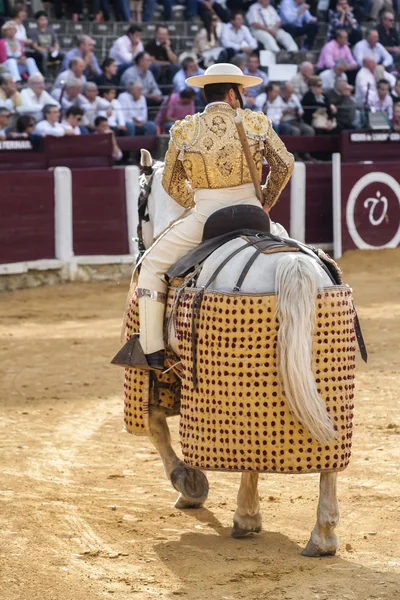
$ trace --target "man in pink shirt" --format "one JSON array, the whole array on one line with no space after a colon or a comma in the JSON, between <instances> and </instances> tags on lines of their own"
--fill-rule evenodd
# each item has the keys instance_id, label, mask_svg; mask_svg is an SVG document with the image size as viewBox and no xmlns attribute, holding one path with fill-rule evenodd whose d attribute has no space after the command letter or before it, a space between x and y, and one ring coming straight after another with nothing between
<instances>
[{"instance_id":1,"label":"man in pink shirt","mask_svg":"<svg viewBox=\"0 0 400 600\"><path fill-rule=\"evenodd\" d=\"M188 87L181 91L182 92L172 94L169 98L166 105L160 109L165 111L165 120L163 124L166 133L169 133L170 128L172 127L176 120L182 120L188 115L193 115L195 111L195 91L191 88Z\"/></svg>"},{"instance_id":2,"label":"man in pink shirt","mask_svg":"<svg viewBox=\"0 0 400 600\"><path fill-rule=\"evenodd\" d=\"M335 34L335 38L323 46L317 65L318 69L332 69L338 60L345 60L347 63L346 71L354 71L354 77L349 77L349 80L354 79L356 70L359 68L353 56L348 45L348 33L344 30L338 29Z\"/></svg>"}]
</instances>

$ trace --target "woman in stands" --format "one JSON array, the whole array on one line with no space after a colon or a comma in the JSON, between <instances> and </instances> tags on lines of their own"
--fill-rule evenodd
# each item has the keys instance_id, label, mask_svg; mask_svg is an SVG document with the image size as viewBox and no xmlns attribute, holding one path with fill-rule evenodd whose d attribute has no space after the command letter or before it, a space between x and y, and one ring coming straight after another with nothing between
<instances>
[{"instance_id":1,"label":"woman in stands","mask_svg":"<svg viewBox=\"0 0 400 600\"><path fill-rule=\"evenodd\" d=\"M2 26L1 31L3 37L0 41L0 63L4 64L13 77L15 81L20 81L22 77L25 79L40 71L34 59L30 57L26 58L24 51L24 44L16 38L17 30L16 25L11 20Z\"/></svg>"},{"instance_id":2,"label":"woman in stands","mask_svg":"<svg viewBox=\"0 0 400 600\"><path fill-rule=\"evenodd\" d=\"M216 14L210 15L205 27L200 30L197 34L194 41L193 50L197 55L199 59L199 63L201 67L206 68L217 62L219 56L223 49L219 41L219 36L222 28L222 24Z\"/></svg>"},{"instance_id":3,"label":"woman in stands","mask_svg":"<svg viewBox=\"0 0 400 600\"><path fill-rule=\"evenodd\" d=\"M316 76L309 77L309 90L303 97L302 104L304 111L303 119L305 123L313 127L317 134L323 134L334 133L337 126L334 116L336 114L337 110L335 106L329 104L326 98L322 92L322 82L320 78Z\"/></svg>"}]
</instances>

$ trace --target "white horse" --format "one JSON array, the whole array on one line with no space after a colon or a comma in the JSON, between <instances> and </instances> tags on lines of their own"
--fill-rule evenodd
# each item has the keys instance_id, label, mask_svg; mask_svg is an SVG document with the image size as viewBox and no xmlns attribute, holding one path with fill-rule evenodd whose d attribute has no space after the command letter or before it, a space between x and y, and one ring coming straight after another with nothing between
<instances>
[{"instance_id":1,"label":"white horse","mask_svg":"<svg viewBox=\"0 0 400 600\"><path fill-rule=\"evenodd\" d=\"M332 286L330 278L320 265L312 258L299 252L291 253L260 254L246 278L242 287L243 292L262 293L277 292L277 314L279 319L278 350L281 377L287 402L291 411L316 439L322 442L336 437L334 428L324 402L318 393L311 367L312 358L312 335L315 323L315 300L319 289ZM172 447L165 409L152 405L149 416L149 427L151 440L159 452L168 478L180 493L175 504L176 508L188 508L201 507L208 496L208 481L200 470L185 465L177 456ZM320 472L320 493L316 524L303 554L307 556L317 556L335 553L340 541L334 531L339 521L339 509L336 491L337 472ZM149 220L143 227L143 237L146 248L173 221L181 215L184 210L164 190L161 183L163 163L158 163L154 166L147 206ZM258 473L242 472L232 533L232 537L241 537L261 530L261 517L258 493ZM229 265L229 269L223 269L208 289L231 292L254 249L249 247L241 252ZM206 260L196 286L203 287L218 265L235 249L246 242L241 239L235 239L226 244ZM152 161L150 154L142 150L142 165L150 168ZM281 226L276 225L272 232L278 235L286 234ZM179 350L173 334L170 345L179 356ZM141 181L142 187L150 181L150 175L143 175Z\"/></svg>"}]
</instances>

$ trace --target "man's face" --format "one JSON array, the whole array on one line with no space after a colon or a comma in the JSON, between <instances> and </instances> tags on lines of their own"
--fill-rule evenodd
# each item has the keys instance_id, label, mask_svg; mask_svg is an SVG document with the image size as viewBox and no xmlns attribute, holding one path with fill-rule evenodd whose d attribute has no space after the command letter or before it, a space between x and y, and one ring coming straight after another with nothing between
<instances>
[{"instance_id":1,"label":"man's face","mask_svg":"<svg viewBox=\"0 0 400 600\"><path fill-rule=\"evenodd\" d=\"M250 56L248 60L248 69L250 73L252 73L256 72L259 66L259 62L258 58L254 56Z\"/></svg>"},{"instance_id":2,"label":"man's face","mask_svg":"<svg viewBox=\"0 0 400 600\"><path fill-rule=\"evenodd\" d=\"M338 0L337 5L337 7L347 10L348 10L348 5L347 0Z\"/></svg>"},{"instance_id":3,"label":"man's face","mask_svg":"<svg viewBox=\"0 0 400 600\"><path fill-rule=\"evenodd\" d=\"M400 105L396 104L394 107L394 117L396 121L400 122Z\"/></svg>"},{"instance_id":4,"label":"man's face","mask_svg":"<svg viewBox=\"0 0 400 600\"><path fill-rule=\"evenodd\" d=\"M146 53L145 53L143 57L140 61L138 65L141 70L143 71L147 71L152 63L152 60L150 55Z\"/></svg>"},{"instance_id":5,"label":"man's face","mask_svg":"<svg viewBox=\"0 0 400 600\"><path fill-rule=\"evenodd\" d=\"M371 31L367 37L367 40L370 46L373 47L379 42L379 35L377 31Z\"/></svg>"},{"instance_id":6,"label":"man's face","mask_svg":"<svg viewBox=\"0 0 400 600\"><path fill-rule=\"evenodd\" d=\"M267 8L269 6L270 2L270 0L259 0L259 4L264 8Z\"/></svg>"},{"instance_id":7,"label":"man's face","mask_svg":"<svg viewBox=\"0 0 400 600\"><path fill-rule=\"evenodd\" d=\"M168 31L167 29L163 27L158 30L156 34L156 38L162 45L166 43L168 40Z\"/></svg>"},{"instance_id":8,"label":"man's face","mask_svg":"<svg viewBox=\"0 0 400 600\"><path fill-rule=\"evenodd\" d=\"M47 119L49 123L53 124L58 121L60 113L60 111L58 107L54 106L55 107L51 107L50 111L47 113L46 118Z\"/></svg>"},{"instance_id":9,"label":"man's face","mask_svg":"<svg viewBox=\"0 0 400 600\"><path fill-rule=\"evenodd\" d=\"M187 77L190 77L194 75L197 69L197 63L194 61L192 61L187 64L185 72Z\"/></svg>"},{"instance_id":10,"label":"man's face","mask_svg":"<svg viewBox=\"0 0 400 600\"><path fill-rule=\"evenodd\" d=\"M85 91L85 95L89 102L94 102L98 94L98 90L96 86L95 88L91 88Z\"/></svg>"},{"instance_id":11,"label":"man's face","mask_svg":"<svg viewBox=\"0 0 400 600\"><path fill-rule=\"evenodd\" d=\"M243 24L243 17L241 14L237 14L237 16L236 14L233 20L232 18L232 24L234 28L239 29Z\"/></svg>"},{"instance_id":12,"label":"man's face","mask_svg":"<svg viewBox=\"0 0 400 600\"><path fill-rule=\"evenodd\" d=\"M45 83L42 79L41 81L38 81L32 84L32 90L36 93L40 95L45 88Z\"/></svg>"},{"instance_id":13,"label":"man's face","mask_svg":"<svg viewBox=\"0 0 400 600\"><path fill-rule=\"evenodd\" d=\"M383 21L383 23L386 28L390 28L394 27L395 18L394 17L391 13L385 13L385 14L382 21Z\"/></svg>"},{"instance_id":14,"label":"man's face","mask_svg":"<svg viewBox=\"0 0 400 600\"><path fill-rule=\"evenodd\" d=\"M91 38L87 38L85 37L80 47L83 54L84 55L85 55L90 52L92 52L94 47L94 43L92 39Z\"/></svg>"},{"instance_id":15,"label":"man's face","mask_svg":"<svg viewBox=\"0 0 400 600\"><path fill-rule=\"evenodd\" d=\"M347 32L343 31L341 31L339 35L338 33L337 41L340 46L344 46L347 45L348 41L348 36Z\"/></svg>"},{"instance_id":16,"label":"man's face","mask_svg":"<svg viewBox=\"0 0 400 600\"><path fill-rule=\"evenodd\" d=\"M75 128L75 127L79 126L80 123L82 119L82 115L70 115L67 120L71 126Z\"/></svg>"},{"instance_id":17,"label":"man's face","mask_svg":"<svg viewBox=\"0 0 400 600\"><path fill-rule=\"evenodd\" d=\"M279 95L279 87L280 86L274 85L272 89L269 91L268 96L268 100L270 101L274 101Z\"/></svg>"},{"instance_id":18,"label":"man's face","mask_svg":"<svg viewBox=\"0 0 400 600\"><path fill-rule=\"evenodd\" d=\"M79 94L81 91L81 86L76 86L68 88L67 92L68 94L68 99L71 100L75 99Z\"/></svg>"},{"instance_id":19,"label":"man's face","mask_svg":"<svg viewBox=\"0 0 400 600\"><path fill-rule=\"evenodd\" d=\"M313 75L314 73L314 68L312 64L310 63L305 63L307 64L303 65L301 72L303 76L307 79Z\"/></svg>"},{"instance_id":20,"label":"man's face","mask_svg":"<svg viewBox=\"0 0 400 600\"><path fill-rule=\"evenodd\" d=\"M129 36L132 42L132 44L137 45L141 40L141 32L135 32L134 34L130 34Z\"/></svg>"},{"instance_id":21,"label":"man's face","mask_svg":"<svg viewBox=\"0 0 400 600\"><path fill-rule=\"evenodd\" d=\"M112 89L107 92L104 93L103 96L106 100L110 102L114 99L115 99L116 95L116 90L114 89Z\"/></svg>"},{"instance_id":22,"label":"man's face","mask_svg":"<svg viewBox=\"0 0 400 600\"><path fill-rule=\"evenodd\" d=\"M284 88L283 87L282 96L283 96L285 100L289 100L292 95L294 91L294 89L292 85L290 84L286 84Z\"/></svg>"},{"instance_id":23,"label":"man's face","mask_svg":"<svg viewBox=\"0 0 400 600\"><path fill-rule=\"evenodd\" d=\"M364 63L364 67L371 71L373 74L374 72L376 67L376 63L374 59L371 57L366 57L364 60L363 65Z\"/></svg>"},{"instance_id":24,"label":"man's face","mask_svg":"<svg viewBox=\"0 0 400 600\"><path fill-rule=\"evenodd\" d=\"M116 75L117 73L118 67L116 62L114 60L107 68L107 72L112 76Z\"/></svg>"},{"instance_id":25,"label":"man's face","mask_svg":"<svg viewBox=\"0 0 400 600\"><path fill-rule=\"evenodd\" d=\"M7 96L12 94L16 89L16 82L12 80L9 80L4 83L2 87Z\"/></svg>"},{"instance_id":26,"label":"man's face","mask_svg":"<svg viewBox=\"0 0 400 600\"><path fill-rule=\"evenodd\" d=\"M378 95L380 100L383 100L389 93L389 85L380 84L377 91L378 91Z\"/></svg>"},{"instance_id":27,"label":"man's face","mask_svg":"<svg viewBox=\"0 0 400 600\"><path fill-rule=\"evenodd\" d=\"M85 64L83 60L78 60L75 65L71 68L72 72L79 78L82 76L85 69Z\"/></svg>"},{"instance_id":28,"label":"man's face","mask_svg":"<svg viewBox=\"0 0 400 600\"><path fill-rule=\"evenodd\" d=\"M0 113L0 129L3 129L8 127L9 125L10 117L10 113L7 111Z\"/></svg>"},{"instance_id":29,"label":"man's face","mask_svg":"<svg viewBox=\"0 0 400 600\"><path fill-rule=\"evenodd\" d=\"M334 70L337 76L341 76L345 71L345 66L344 64L334 65Z\"/></svg>"},{"instance_id":30,"label":"man's face","mask_svg":"<svg viewBox=\"0 0 400 600\"><path fill-rule=\"evenodd\" d=\"M46 16L42 16L37 19L37 25L39 29L43 30L47 28L48 24L48 19Z\"/></svg>"},{"instance_id":31,"label":"man's face","mask_svg":"<svg viewBox=\"0 0 400 600\"><path fill-rule=\"evenodd\" d=\"M109 131L109 126L107 121L103 121L96 126L96 131L99 133L108 133Z\"/></svg>"}]
</instances>

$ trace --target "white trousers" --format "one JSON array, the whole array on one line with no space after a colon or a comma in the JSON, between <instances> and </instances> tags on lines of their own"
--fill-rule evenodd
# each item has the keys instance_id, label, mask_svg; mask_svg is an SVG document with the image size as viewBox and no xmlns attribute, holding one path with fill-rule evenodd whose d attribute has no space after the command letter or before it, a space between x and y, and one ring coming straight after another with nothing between
<instances>
[{"instance_id":1,"label":"white trousers","mask_svg":"<svg viewBox=\"0 0 400 600\"><path fill-rule=\"evenodd\" d=\"M292 52L298 52L298 47L291 35L287 32L282 29L278 29L277 33L275 38L269 33L265 31L256 29L252 29L253 37L263 44L265 49L276 53L280 51L278 43L286 50Z\"/></svg>"},{"instance_id":2,"label":"white trousers","mask_svg":"<svg viewBox=\"0 0 400 600\"><path fill-rule=\"evenodd\" d=\"M142 262L137 286L139 294L140 340L145 355L164 349L163 331L163 324L165 305L161 298L154 294L141 295L140 289L165 294L167 287L164 276L168 269L192 249L199 245L202 239L204 226L208 217L219 209L232 205L247 204L262 207L256 196L253 184L245 184L237 187L217 189L200 189L195 192L195 206L183 220L177 222L163 235L158 239L145 256Z\"/></svg>"},{"instance_id":3,"label":"white trousers","mask_svg":"<svg viewBox=\"0 0 400 600\"><path fill-rule=\"evenodd\" d=\"M4 63L15 81L21 81L21 76L18 67L17 59L11 58ZM26 66L29 76L33 75L39 72L37 65L34 59L30 57L26 59Z\"/></svg>"}]
</instances>

